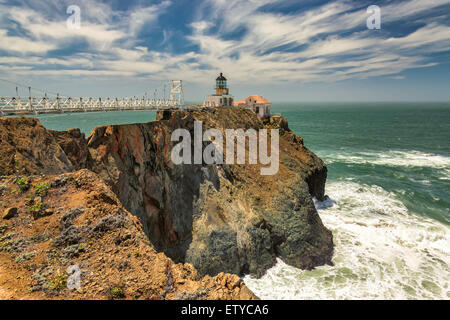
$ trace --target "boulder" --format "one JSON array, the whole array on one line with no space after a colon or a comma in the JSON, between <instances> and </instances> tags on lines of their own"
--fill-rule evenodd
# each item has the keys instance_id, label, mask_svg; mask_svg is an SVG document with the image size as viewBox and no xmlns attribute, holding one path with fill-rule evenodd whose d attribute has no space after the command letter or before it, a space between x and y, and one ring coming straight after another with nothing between
<instances>
[{"instance_id":1,"label":"boulder","mask_svg":"<svg viewBox=\"0 0 450 320\"><path fill-rule=\"evenodd\" d=\"M2 218L6 220L8 220L12 218L17 215L18 211L19 210L15 207L10 207L12 208L8 208L5 210Z\"/></svg>"}]
</instances>

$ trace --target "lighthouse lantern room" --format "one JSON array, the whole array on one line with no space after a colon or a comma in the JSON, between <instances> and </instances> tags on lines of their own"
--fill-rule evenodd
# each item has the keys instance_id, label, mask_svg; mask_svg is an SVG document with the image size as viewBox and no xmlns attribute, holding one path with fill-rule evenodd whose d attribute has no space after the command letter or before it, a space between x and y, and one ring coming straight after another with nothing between
<instances>
[{"instance_id":1,"label":"lighthouse lantern room","mask_svg":"<svg viewBox=\"0 0 450 320\"><path fill-rule=\"evenodd\" d=\"M226 107L233 106L234 97L229 94L229 89L227 85L227 80L221 72L219 76L216 80L216 94L214 95L208 96L204 104L205 107Z\"/></svg>"}]
</instances>

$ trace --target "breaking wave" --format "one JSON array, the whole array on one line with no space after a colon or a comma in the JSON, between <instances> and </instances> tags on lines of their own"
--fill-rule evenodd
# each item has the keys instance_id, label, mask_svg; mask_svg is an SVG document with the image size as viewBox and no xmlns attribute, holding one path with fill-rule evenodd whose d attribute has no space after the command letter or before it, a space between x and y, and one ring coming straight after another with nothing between
<instances>
[{"instance_id":1,"label":"breaking wave","mask_svg":"<svg viewBox=\"0 0 450 320\"><path fill-rule=\"evenodd\" d=\"M363 164L371 164L387 166L423 167L427 167L441 169L450 169L450 157L430 153L426 153L418 151L390 151L381 153L362 152L349 155L341 154L330 157L324 156L329 164L337 161L346 163Z\"/></svg>"},{"instance_id":2,"label":"breaking wave","mask_svg":"<svg viewBox=\"0 0 450 320\"><path fill-rule=\"evenodd\" d=\"M327 184L327 194L331 197L323 202L315 201L316 207L324 223L333 233L335 245L334 266L321 266L312 271L305 271L286 265L281 260L259 280L247 275L244 280L248 287L258 296L263 299L450 299L450 228L434 220L411 213L395 195L379 187L360 184L350 181L336 181ZM434 165L445 164L447 160L436 157ZM420 157L410 158L409 163L421 163Z\"/></svg>"}]
</instances>

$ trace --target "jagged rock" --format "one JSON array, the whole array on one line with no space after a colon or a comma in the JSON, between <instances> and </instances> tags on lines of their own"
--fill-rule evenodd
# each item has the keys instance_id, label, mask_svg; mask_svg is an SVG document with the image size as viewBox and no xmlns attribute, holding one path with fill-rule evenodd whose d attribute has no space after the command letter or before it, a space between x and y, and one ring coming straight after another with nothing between
<instances>
[{"instance_id":1,"label":"jagged rock","mask_svg":"<svg viewBox=\"0 0 450 320\"><path fill-rule=\"evenodd\" d=\"M45 209L43 215L48 216L48 215L52 215L54 213L53 209Z\"/></svg>"},{"instance_id":2,"label":"jagged rock","mask_svg":"<svg viewBox=\"0 0 450 320\"><path fill-rule=\"evenodd\" d=\"M73 170L77 170L89 167L88 166L89 160L89 152L87 146L87 142L83 133L78 129L70 129L67 131L63 131L47 130L52 134L56 141L63 150L70 162L72 166Z\"/></svg>"},{"instance_id":3,"label":"jagged rock","mask_svg":"<svg viewBox=\"0 0 450 320\"><path fill-rule=\"evenodd\" d=\"M73 220L75 219L84 212L85 208L83 207L78 207L74 208L70 208L70 210L68 211L61 217L60 222L64 230L68 228L73 224Z\"/></svg>"},{"instance_id":4,"label":"jagged rock","mask_svg":"<svg viewBox=\"0 0 450 320\"><path fill-rule=\"evenodd\" d=\"M280 129L281 132L279 133L283 134L287 131L288 132L290 131L287 120L284 117L280 116L273 116L269 119L269 123L272 127Z\"/></svg>"},{"instance_id":5,"label":"jagged rock","mask_svg":"<svg viewBox=\"0 0 450 320\"><path fill-rule=\"evenodd\" d=\"M109 215L103 218L94 225L91 229L90 233L93 235L100 236L106 232L112 230L116 229L121 227L126 223L127 219L126 215L122 214L118 214L120 215Z\"/></svg>"},{"instance_id":6,"label":"jagged rock","mask_svg":"<svg viewBox=\"0 0 450 320\"><path fill-rule=\"evenodd\" d=\"M72 165L61 147L60 147L51 133L43 127L37 119L29 118L10 118L6 119L0 119L0 175L10 175L15 173L28 174L57 174L67 172L72 170Z\"/></svg>"},{"instance_id":7,"label":"jagged rock","mask_svg":"<svg viewBox=\"0 0 450 320\"><path fill-rule=\"evenodd\" d=\"M62 233L53 240L53 245L56 247L65 247L70 245L74 245L78 244L81 240L85 238L88 231L86 227L84 226L73 226L73 225L63 230Z\"/></svg>"},{"instance_id":8,"label":"jagged rock","mask_svg":"<svg viewBox=\"0 0 450 320\"><path fill-rule=\"evenodd\" d=\"M223 271L237 274L250 273L260 277L269 268L275 264L277 256L293 266L308 269L331 262L333 247L331 232L324 227L313 204L312 197L323 199L327 170L325 164L304 146L302 137L297 137L289 130L286 119L279 117L267 123L267 128L282 127L284 132L280 139L280 170L275 176L260 176L260 165L174 165L171 160L171 151L175 143L170 141L171 133L178 128L188 129L193 136L194 121L202 121L205 129L214 128L223 131L227 129L261 129L266 126L251 111L232 108L220 108L197 111L181 111L165 110L157 113L158 121L142 124L108 126L95 129L88 138L88 145L92 159L91 169L99 174L111 187L125 207L143 222L144 229L155 246L176 261L192 263L202 275L208 274L213 275Z\"/></svg>"},{"instance_id":9,"label":"jagged rock","mask_svg":"<svg viewBox=\"0 0 450 320\"><path fill-rule=\"evenodd\" d=\"M15 207L10 207L12 208L8 208L5 210L2 218L6 220L10 219L17 215L18 209Z\"/></svg>"},{"instance_id":10,"label":"jagged rock","mask_svg":"<svg viewBox=\"0 0 450 320\"><path fill-rule=\"evenodd\" d=\"M10 175L16 173L29 175L46 174L58 174L86 168L89 163L89 153L86 140L84 136L79 129L72 129L68 131L60 131L48 130L43 127L39 120L32 118L9 118L0 120L0 175Z\"/></svg>"},{"instance_id":11,"label":"jagged rock","mask_svg":"<svg viewBox=\"0 0 450 320\"><path fill-rule=\"evenodd\" d=\"M68 177L64 176L60 176L62 177L58 177L51 181L50 185L52 188L56 188L64 186L68 181L69 180Z\"/></svg>"}]
</instances>

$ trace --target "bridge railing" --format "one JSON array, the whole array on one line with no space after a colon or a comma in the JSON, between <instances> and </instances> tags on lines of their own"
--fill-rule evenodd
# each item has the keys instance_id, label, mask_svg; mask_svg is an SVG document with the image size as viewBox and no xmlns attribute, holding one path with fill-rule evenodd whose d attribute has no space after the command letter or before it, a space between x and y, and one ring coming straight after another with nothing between
<instances>
[{"instance_id":1,"label":"bridge railing","mask_svg":"<svg viewBox=\"0 0 450 320\"><path fill-rule=\"evenodd\" d=\"M54 98L44 97L40 98L36 97L0 97L0 113L34 113L59 112L78 112L101 111L134 110L151 110L174 107L183 107L178 100L138 98L102 98L80 97L58 97Z\"/></svg>"}]
</instances>

